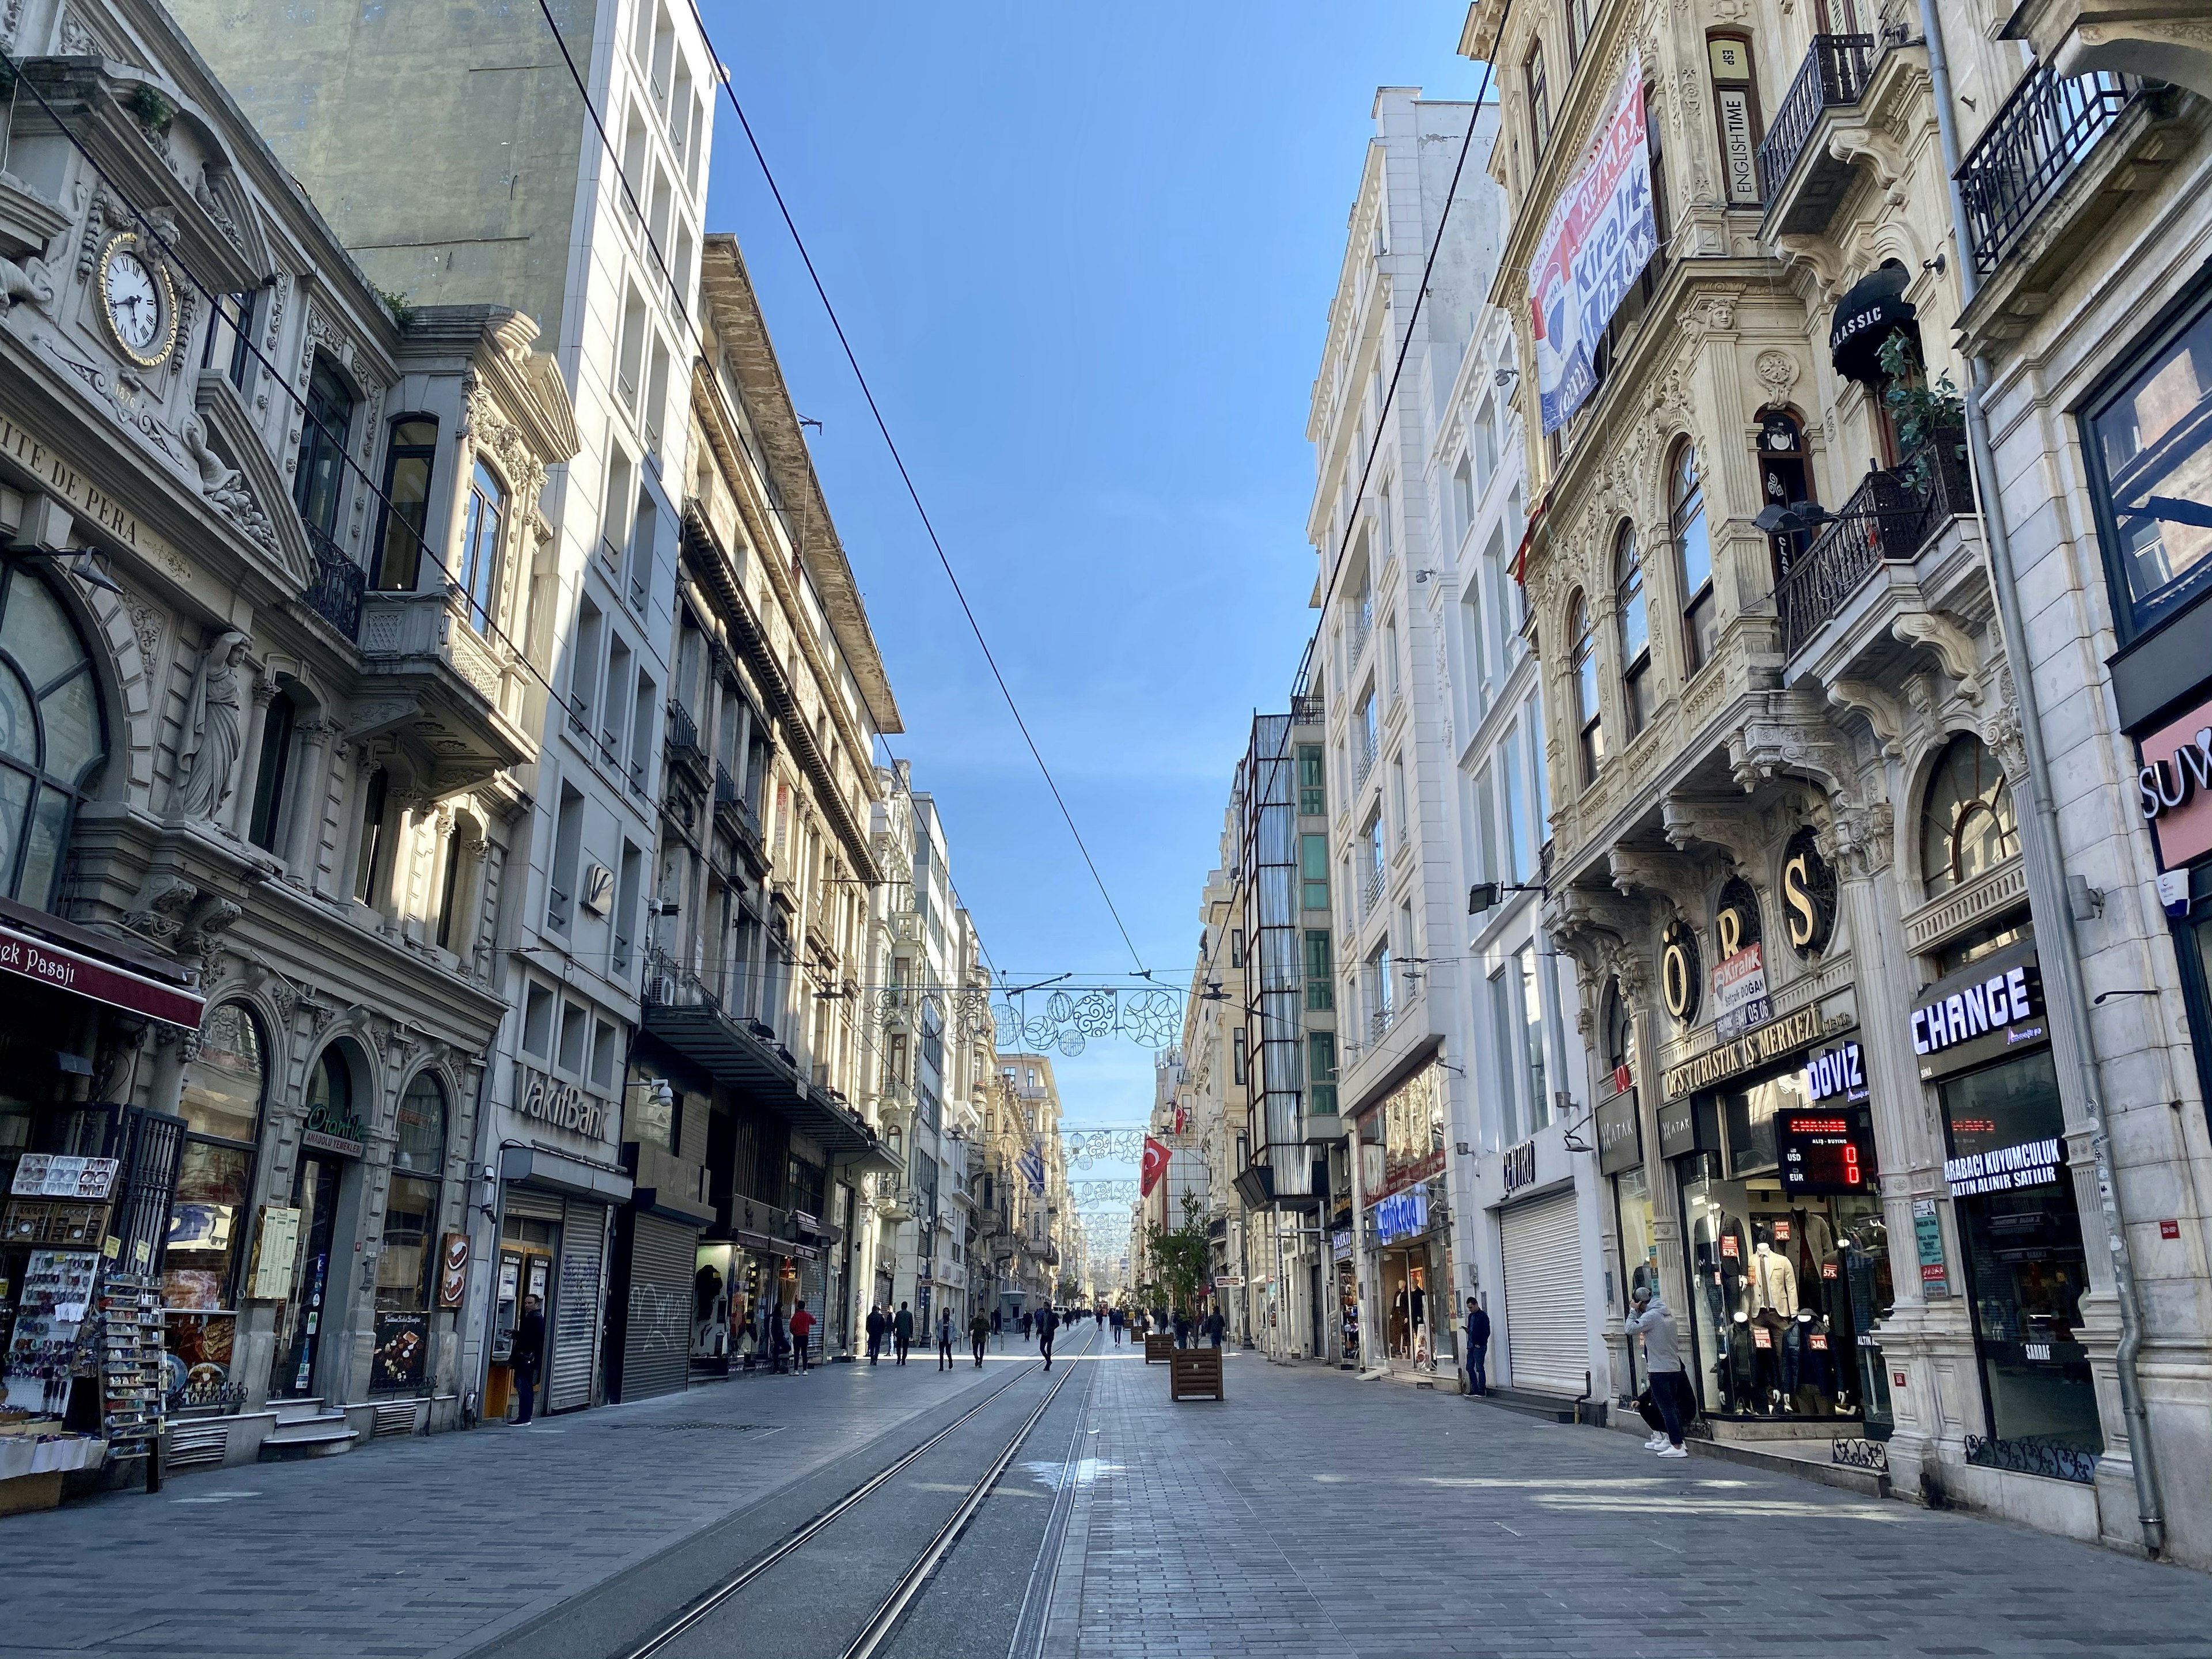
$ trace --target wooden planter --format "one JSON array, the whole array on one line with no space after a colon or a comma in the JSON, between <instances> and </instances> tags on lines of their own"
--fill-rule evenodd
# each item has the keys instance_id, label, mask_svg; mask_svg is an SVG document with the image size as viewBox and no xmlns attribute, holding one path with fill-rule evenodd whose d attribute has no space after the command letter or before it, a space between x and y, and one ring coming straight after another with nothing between
<instances>
[{"instance_id":1,"label":"wooden planter","mask_svg":"<svg viewBox=\"0 0 2212 1659\"><path fill-rule=\"evenodd\" d=\"M1170 1360L1176 1351L1172 1334L1150 1333L1144 1336L1145 1362L1148 1364L1156 1362Z\"/></svg>"},{"instance_id":2,"label":"wooden planter","mask_svg":"<svg viewBox=\"0 0 2212 1659\"><path fill-rule=\"evenodd\" d=\"M1172 1350L1170 1357L1170 1401L1202 1398L1224 1401L1223 1350L1209 1347Z\"/></svg>"}]
</instances>

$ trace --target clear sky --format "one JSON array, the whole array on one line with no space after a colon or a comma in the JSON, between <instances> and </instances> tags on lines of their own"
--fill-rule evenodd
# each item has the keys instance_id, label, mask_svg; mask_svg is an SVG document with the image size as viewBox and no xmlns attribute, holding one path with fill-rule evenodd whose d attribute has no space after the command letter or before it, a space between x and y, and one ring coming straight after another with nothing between
<instances>
[{"instance_id":1,"label":"clear sky","mask_svg":"<svg viewBox=\"0 0 2212 1659\"><path fill-rule=\"evenodd\" d=\"M1308 402L1379 85L1418 85L1433 97L1473 97L1481 70L1455 54L1465 0L1250 0L1240 4L754 7L702 0L720 52L1006 676L1101 868L1145 966L1180 991L1194 962L1199 891L1216 855L1230 778L1255 708L1280 709L1311 623ZM851 378L727 104L718 108L708 228L738 234L800 411L823 422L814 453L908 729L891 744L945 817L954 879L1007 980L1136 967L1020 740ZM1150 1109L1153 1054L1118 1042L1055 1062L1070 1125L1138 1122Z\"/></svg>"}]
</instances>

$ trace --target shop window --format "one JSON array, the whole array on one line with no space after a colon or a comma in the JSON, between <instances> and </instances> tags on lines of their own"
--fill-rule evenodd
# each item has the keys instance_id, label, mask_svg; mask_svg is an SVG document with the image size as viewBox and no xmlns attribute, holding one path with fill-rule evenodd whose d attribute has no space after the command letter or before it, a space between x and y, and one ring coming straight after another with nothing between
<instances>
[{"instance_id":1,"label":"shop window","mask_svg":"<svg viewBox=\"0 0 2212 1659\"><path fill-rule=\"evenodd\" d=\"M1614 578L1620 654L1624 711L1628 736L1632 738L1643 730L1650 715L1652 699L1648 615L1640 556L1633 526L1623 522L1615 541Z\"/></svg>"},{"instance_id":2,"label":"shop window","mask_svg":"<svg viewBox=\"0 0 2212 1659\"><path fill-rule=\"evenodd\" d=\"M1589 605L1579 590L1571 599L1568 615L1568 631L1571 642L1570 670L1574 692L1580 759L1580 782L1585 788L1592 783L1606 755L1598 684L1598 655Z\"/></svg>"},{"instance_id":3,"label":"shop window","mask_svg":"<svg viewBox=\"0 0 2212 1659\"><path fill-rule=\"evenodd\" d=\"M45 910L55 902L74 814L106 757L105 716L90 656L69 616L46 582L25 563L0 562L0 892Z\"/></svg>"},{"instance_id":4,"label":"shop window","mask_svg":"<svg viewBox=\"0 0 2212 1659\"><path fill-rule=\"evenodd\" d=\"M2001 1153L2008 1170L2006 1189L1954 1198L1991 1438L2017 1446L2057 1446L2091 1455L2103 1450L2103 1440L2088 1354L2081 1341L2081 1298L2088 1289L2087 1257L2072 1177L2063 1161L2064 1127L2056 1073L2048 1048L1945 1083L1941 1089L1952 1158ZM2056 1144L2058 1161L2020 1158L2018 1148Z\"/></svg>"},{"instance_id":5,"label":"shop window","mask_svg":"<svg viewBox=\"0 0 2212 1659\"><path fill-rule=\"evenodd\" d=\"M2018 854L2019 842L2014 801L2001 766L1977 735L1962 732L1948 745L1931 775L1923 802L1920 841L1927 897L1933 898L1979 876Z\"/></svg>"},{"instance_id":6,"label":"shop window","mask_svg":"<svg viewBox=\"0 0 2212 1659\"><path fill-rule=\"evenodd\" d=\"M1661 1297L1658 1255L1647 1173L1642 1167L1626 1170L1613 1181L1623 1281L1620 1307L1632 1306L1635 1297L1646 1292ZM1648 1381L1640 1342L1626 1343L1629 1372L1629 1394L1632 1399Z\"/></svg>"},{"instance_id":7,"label":"shop window","mask_svg":"<svg viewBox=\"0 0 2212 1659\"><path fill-rule=\"evenodd\" d=\"M427 1074L416 1077L403 1095L398 1114L392 1176L386 1201L381 1247L375 1269L375 1320L370 1387L376 1391L398 1391L421 1387L428 1374L430 1340L429 1314L436 1264L440 1204L447 1126L445 1092L435 1079Z\"/></svg>"},{"instance_id":8,"label":"shop window","mask_svg":"<svg viewBox=\"0 0 2212 1659\"><path fill-rule=\"evenodd\" d=\"M405 415L392 422L385 471L383 500L370 578L371 587L379 592L411 592L416 590L425 544L428 499L436 455L437 426L434 418L423 415Z\"/></svg>"},{"instance_id":9,"label":"shop window","mask_svg":"<svg viewBox=\"0 0 2212 1659\"><path fill-rule=\"evenodd\" d=\"M2119 634L2124 641L2151 625L2212 583L2212 519L2203 504L2212 500L2212 305L2206 305L2130 360L2120 386L2090 407L2083 417L2091 481Z\"/></svg>"},{"instance_id":10,"label":"shop window","mask_svg":"<svg viewBox=\"0 0 2212 1659\"><path fill-rule=\"evenodd\" d=\"M335 544L336 524L343 495L344 454L355 406L353 393L325 353L314 353L293 481L295 507L320 552L343 559L347 556Z\"/></svg>"},{"instance_id":11,"label":"shop window","mask_svg":"<svg viewBox=\"0 0 2212 1659\"><path fill-rule=\"evenodd\" d=\"M1694 674L1711 657L1717 644L1718 623L1711 545L1700 477L1693 447L1686 440L1676 447L1669 472L1670 522L1676 550L1686 673Z\"/></svg>"},{"instance_id":12,"label":"shop window","mask_svg":"<svg viewBox=\"0 0 2212 1659\"><path fill-rule=\"evenodd\" d=\"M219 1003L203 1022L198 1049L185 1074L179 1109L187 1127L164 1254L162 1297L167 1345L178 1364L172 1369L170 1401L173 1408L229 1408L240 1401L233 1375L240 1280L249 1223L255 1153L267 1085L265 1048L258 1021L245 1003Z\"/></svg>"}]
</instances>

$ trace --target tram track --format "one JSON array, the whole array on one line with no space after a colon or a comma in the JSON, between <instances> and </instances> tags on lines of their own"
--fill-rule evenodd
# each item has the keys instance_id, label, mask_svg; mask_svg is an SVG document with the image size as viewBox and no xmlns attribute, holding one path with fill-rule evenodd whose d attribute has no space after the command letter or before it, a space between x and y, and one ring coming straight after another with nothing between
<instances>
[{"instance_id":1,"label":"tram track","mask_svg":"<svg viewBox=\"0 0 2212 1659\"><path fill-rule=\"evenodd\" d=\"M960 1415L792 1528L790 1532L704 1591L642 1640L612 1651L607 1659L656 1659L757 1587L872 1498L884 1492L897 1477L995 1404L1039 1368L1027 1364ZM975 1480L969 1484L952 1513L902 1571L850 1644L841 1650L842 1659L875 1659L884 1652L905 1616L932 1580L1077 1370L1074 1361L1089 1357L1098 1335L1094 1323L1081 1351L1064 1356L1059 1376Z\"/></svg>"}]
</instances>

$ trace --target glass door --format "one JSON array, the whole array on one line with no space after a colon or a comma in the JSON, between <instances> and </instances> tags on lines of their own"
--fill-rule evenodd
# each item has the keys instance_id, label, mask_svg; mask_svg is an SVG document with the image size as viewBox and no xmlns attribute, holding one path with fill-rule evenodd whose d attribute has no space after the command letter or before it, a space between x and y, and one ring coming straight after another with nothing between
<instances>
[{"instance_id":1,"label":"glass door","mask_svg":"<svg viewBox=\"0 0 2212 1659\"><path fill-rule=\"evenodd\" d=\"M278 1337L276 1370L271 1380L271 1395L296 1398L312 1395L320 1340L331 1291L332 1240L343 1165L336 1159L311 1156L303 1157L295 1182L294 1203L300 1210L300 1248L295 1261L294 1281Z\"/></svg>"}]
</instances>

